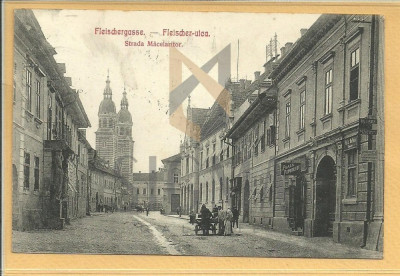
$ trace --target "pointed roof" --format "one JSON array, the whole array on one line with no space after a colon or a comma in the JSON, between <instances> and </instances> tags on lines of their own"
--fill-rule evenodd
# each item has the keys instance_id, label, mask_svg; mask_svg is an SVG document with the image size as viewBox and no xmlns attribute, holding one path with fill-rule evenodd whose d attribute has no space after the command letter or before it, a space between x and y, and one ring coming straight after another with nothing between
<instances>
[{"instance_id":1,"label":"pointed roof","mask_svg":"<svg viewBox=\"0 0 400 276\"><path fill-rule=\"evenodd\" d=\"M125 87L124 88L123 97L121 101L121 108L119 112L117 117L118 123L126 123L132 125L132 118L131 114L128 109L129 103L128 105L128 100L126 96L127 95Z\"/></svg>"},{"instance_id":2,"label":"pointed roof","mask_svg":"<svg viewBox=\"0 0 400 276\"><path fill-rule=\"evenodd\" d=\"M106 86L103 93L104 97L101 103L100 104L98 114L106 114L111 113L115 114L116 113L116 109L115 104L112 100L112 90L110 86L109 72L107 75Z\"/></svg>"}]
</instances>

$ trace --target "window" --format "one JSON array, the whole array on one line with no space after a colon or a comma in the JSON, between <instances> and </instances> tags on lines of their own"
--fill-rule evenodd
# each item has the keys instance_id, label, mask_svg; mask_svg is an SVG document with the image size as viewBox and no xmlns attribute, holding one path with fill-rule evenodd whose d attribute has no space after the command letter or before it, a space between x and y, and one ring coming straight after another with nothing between
<instances>
[{"instance_id":1,"label":"window","mask_svg":"<svg viewBox=\"0 0 400 276\"><path fill-rule=\"evenodd\" d=\"M179 178L178 173L174 173L174 177L173 175L174 179L174 183L178 183L179 182Z\"/></svg>"},{"instance_id":2,"label":"window","mask_svg":"<svg viewBox=\"0 0 400 276\"><path fill-rule=\"evenodd\" d=\"M187 156L186 161L186 174L189 174L189 159Z\"/></svg>"},{"instance_id":3,"label":"window","mask_svg":"<svg viewBox=\"0 0 400 276\"><path fill-rule=\"evenodd\" d=\"M271 202L272 202L272 198L273 200L272 195L272 185L270 185L269 190L269 196L268 200Z\"/></svg>"},{"instance_id":4,"label":"window","mask_svg":"<svg viewBox=\"0 0 400 276\"><path fill-rule=\"evenodd\" d=\"M266 121L264 120L262 124L262 130L261 130L262 132L260 140L261 148L261 152L264 152L265 151L265 147L266 125Z\"/></svg>"},{"instance_id":5,"label":"window","mask_svg":"<svg viewBox=\"0 0 400 276\"><path fill-rule=\"evenodd\" d=\"M285 122L285 138L291 137L290 136L290 118L291 108L291 104L290 99L286 104Z\"/></svg>"},{"instance_id":6,"label":"window","mask_svg":"<svg viewBox=\"0 0 400 276\"><path fill-rule=\"evenodd\" d=\"M259 140L258 142L259 129L259 125L258 123L255 129L254 136L254 152L257 157L258 154L258 148Z\"/></svg>"},{"instance_id":7,"label":"window","mask_svg":"<svg viewBox=\"0 0 400 276\"><path fill-rule=\"evenodd\" d=\"M214 142L213 147L213 153L215 153L216 149L216 144Z\"/></svg>"},{"instance_id":8,"label":"window","mask_svg":"<svg viewBox=\"0 0 400 276\"><path fill-rule=\"evenodd\" d=\"M358 48L351 53L351 59L350 78L350 101L352 101L358 99L359 89L359 65L360 57L359 48Z\"/></svg>"},{"instance_id":9,"label":"window","mask_svg":"<svg viewBox=\"0 0 400 276\"><path fill-rule=\"evenodd\" d=\"M213 178L212 183L212 202L215 202L215 181Z\"/></svg>"},{"instance_id":10,"label":"window","mask_svg":"<svg viewBox=\"0 0 400 276\"><path fill-rule=\"evenodd\" d=\"M32 109L32 73L28 70L26 70L26 80L27 98L27 105L26 107L31 113Z\"/></svg>"},{"instance_id":11,"label":"window","mask_svg":"<svg viewBox=\"0 0 400 276\"><path fill-rule=\"evenodd\" d=\"M214 154L212 158L212 165L215 165L216 163L216 155Z\"/></svg>"},{"instance_id":12,"label":"window","mask_svg":"<svg viewBox=\"0 0 400 276\"><path fill-rule=\"evenodd\" d=\"M227 176L226 181L226 200L228 200L229 192L229 179Z\"/></svg>"},{"instance_id":13,"label":"window","mask_svg":"<svg viewBox=\"0 0 400 276\"><path fill-rule=\"evenodd\" d=\"M206 160L206 168L210 167L209 166L209 157L207 157Z\"/></svg>"},{"instance_id":14,"label":"window","mask_svg":"<svg viewBox=\"0 0 400 276\"><path fill-rule=\"evenodd\" d=\"M332 89L333 76L332 69L329 69L325 74L325 98L324 111L324 115L330 114L332 111Z\"/></svg>"},{"instance_id":15,"label":"window","mask_svg":"<svg viewBox=\"0 0 400 276\"><path fill-rule=\"evenodd\" d=\"M200 183L200 187L199 191L200 189L199 193L200 191L199 198L200 202L202 202L203 192L203 190L202 183Z\"/></svg>"},{"instance_id":16,"label":"window","mask_svg":"<svg viewBox=\"0 0 400 276\"><path fill-rule=\"evenodd\" d=\"M143 189L143 194L146 195L146 188Z\"/></svg>"},{"instance_id":17,"label":"window","mask_svg":"<svg viewBox=\"0 0 400 276\"><path fill-rule=\"evenodd\" d=\"M230 149L229 151L230 148L228 144L226 151L227 153L227 158L231 157L230 156Z\"/></svg>"},{"instance_id":18,"label":"window","mask_svg":"<svg viewBox=\"0 0 400 276\"><path fill-rule=\"evenodd\" d=\"M219 199L222 200L223 190L223 180L221 176L220 181L220 188Z\"/></svg>"},{"instance_id":19,"label":"window","mask_svg":"<svg viewBox=\"0 0 400 276\"><path fill-rule=\"evenodd\" d=\"M224 157L224 150L222 149L220 153L220 162L222 162Z\"/></svg>"},{"instance_id":20,"label":"window","mask_svg":"<svg viewBox=\"0 0 400 276\"><path fill-rule=\"evenodd\" d=\"M137 188L137 195L141 194L140 193L139 188Z\"/></svg>"},{"instance_id":21,"label":"window","mask_svg":"<svg viewBox=\"0 0 400 276\"><path fill-rule=\"evenodd\" d=\"M350 197L355 197L356 193L356 150L352 150L347 153L348 157L348 183L347 196Z\"/></svg>"},{"instance_id":22,"label":"window","mask_svg":"<svg viewBox=\"0 0 400 276\"><path fill-rule=\"evenodd\" d=\"M200 169L204 168L203 167L203 152L201 152L200 155Z\"/></svg>"},{"instance_id":23,"label":"window","mask_svg":"<svg viewBox=\"0 0 400 276\"><path fill-rule=\"evenodd\" d=\"M40 89L40 82L38 81L36 81L36 115L39 119L40 117L40 92L41 94Z\"/></svg>"},{"instance_id":24,"label":"window","mask_svg":"<svg viewBox=\"0 0 400 276\"><path fill-rule=\"evenodd\" d=\"M29 186L30 170L30 154L25 152L24 155L24 189L29 190Z\"/></svg>"},{"instance_id":25,"label":"window","mask_svg":"<svg viewBox=\"0 0 400 276\"><path fill-rule=\"evenodd\" d=\"M208 198L209 192L208 182L206 182L206 202L208 202Z\"/></svg>"},{"instance_id":26,"label":"window","mask_svg":"<svg viewBox=\"0 0 400 276\"><path fill-rule=\"evenodd\" d=\"M304 90L300 92L300 129L304 129L305 125L305 90Z\"/></svg>"},{"instance_id":27,"label":"window","mask_svg":"<svg viewBox=\"0 0 400 276\"><path fill-rule=\"evenodd\" d=\"M39 190L39 157L35 157L34 160L34 190L37 191Z\"/></svg>"}]
</instances>

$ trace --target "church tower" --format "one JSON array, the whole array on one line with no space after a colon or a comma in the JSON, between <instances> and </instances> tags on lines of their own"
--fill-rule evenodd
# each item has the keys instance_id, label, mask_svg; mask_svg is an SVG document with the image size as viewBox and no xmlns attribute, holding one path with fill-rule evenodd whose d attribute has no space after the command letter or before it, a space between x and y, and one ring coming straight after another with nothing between
<instances>
[{"instance_id":1,"label":"church tower","mask_svg":"<svg viewBox=\"0 0 400 276\"><path fill-rule=\"evenodd\" d=\"M134 142L132 138L132 117L128 109L129 103L128 105L127 93L124 87L123 97L121 101L121 108L117 115L116 132L117 141L116 164L121 172L123 176L129 179L132 174L133 170L133 152Z\"/></svg>"},{"instance_id":2,"label":"church tower","mask_svg":"<svg viewBox=\"0 0 400 276\"><path fill-rule=\"evenodd\" d=\"M111 168L115 168L116 149L117 141L115 133L116 129L115 123L116 121L116 108L114 103L112 99L112 90L110 84L109 74L108 73L106 82L106 86L103 93L103 99L99 107L98 113L99 123L99 127L96 133L96 149L99 156L108 162Z\"/></svg>"}]
</instances>

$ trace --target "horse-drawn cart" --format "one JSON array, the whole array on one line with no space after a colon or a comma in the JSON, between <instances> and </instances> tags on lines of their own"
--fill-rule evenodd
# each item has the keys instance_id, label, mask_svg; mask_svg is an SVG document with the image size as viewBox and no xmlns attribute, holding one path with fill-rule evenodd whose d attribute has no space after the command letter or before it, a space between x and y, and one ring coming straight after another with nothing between
<instances>
[{"instance_id":1,"label":"horse-drawn cart","mask_svg":"<svg viewBox=\"0 0 400 276\"><path fill-rule=\"evenodd\" d=\"M211 232L213 235L217 234L217 229L218 219L217 217L213 218L215 217L209 219L208 222L203 220L201 217L201 215L197 215L197 217L195 220L195 228L194 230L196 235L199 235L199 232L203 234L203 235Z\"/></svg>"}]
</instances>

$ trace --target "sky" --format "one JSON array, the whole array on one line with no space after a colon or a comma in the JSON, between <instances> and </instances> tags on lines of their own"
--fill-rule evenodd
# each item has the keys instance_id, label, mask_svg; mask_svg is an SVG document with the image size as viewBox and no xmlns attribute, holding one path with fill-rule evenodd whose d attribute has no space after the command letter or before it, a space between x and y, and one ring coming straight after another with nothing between
<instances>
[{"instance_id":1,"label":"sky","mask_svg":"<svg viewBox=\"0 0 400 276\"><path fill-rule=\"evenodd\" d=\"M92 126L87 131L87 138L91 145L95 148L95 132L98 127L98 108L102 100L108 72L110 77L113 99L118 113L123 91L125 86L133 123L134 156L137 161L134 165L133 172L148 172L149 156L157 156L157 166L162 167L161 160L178 153L180 141L184 139L184 133L169 124L168 100L169 96L169 47L147 47L147 41L182 43L178 50L200 67L228 45L231 45L231 76L253 80L255 71L263 71L263 66L266 60L266 46L276 33L278 40L278 50L288 42L295 42L300 36L300 29L310 27L320 15L314 14L270 14L194 12L126 11L66 10L33 10L46 38L56 51L55 58L57 62L66 64L66 76L72 77L72 87L80 91L80 97ZM191 94L191 107L209 108L214 100L200 83ZM133 36L115 35L96 35L94 29L99 27L105 29L143 30L144 35ZM163 36L163 29L176 30L187 30L208 32L208 37L191 37ZM182 76L183 81L191 75L190 71L183 65ZM125 41L136 42L143 42L145 46L125 46ZM217 66L208 74L218 81ZM183 105L185 111L187 104L186 100Z\"/></svg>"}]
</instances>

